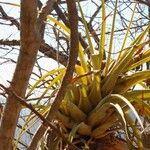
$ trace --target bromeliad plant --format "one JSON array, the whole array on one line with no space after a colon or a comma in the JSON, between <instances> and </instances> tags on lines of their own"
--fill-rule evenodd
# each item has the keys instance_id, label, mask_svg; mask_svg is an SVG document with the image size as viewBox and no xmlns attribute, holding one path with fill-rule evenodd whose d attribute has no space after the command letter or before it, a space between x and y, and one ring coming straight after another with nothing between
<instances>
[{"instance_id":1,"label":"bromeliad plant","mask_svg":"<svg viewBox=\"0 0 150 150\"><path fill-rule=\"evenodd\" d=\"M106 48L105 44L106 42L105 38L106 30L106 13L104 0L102 0L102 17L101 34L99 46L99 51L95 50L83 13L82 9L79 2L78 3L79 8L85 28L87 40L89 44L89 60L84 52L80 42L79 45L79 55L80 65L76 65L73 79L68 86L65 96L57 113L56 114L56 118L57 122L65 136L72 142L80 148L87 148L92 149L92 145L97 142L102 144L101 141L107 137L115 137L119 135L119 130L125 134L121 137L126 140L129 148L137 147L139 149L143 149L143 145L141 141L141 134L144 129L141 117L147 117L147 121L150 121L150 107L147 101L150 101L150 91L144 82L150 78L150 70L144 70L140 71L136 69L150 60L150 49L146 49L146 47L150 42L149 40L145 40L150 29L150 25L134 39L130 45L126 48L126 44L136 7L135 7L121 48L117 58L112 58L112 49L115 25L115 20L117 12L117 0L114 11L110 41L108 48L108 54L105 61L103 57ZM61 83L65 71L65 67L56 69L49 72L34 84L28 93L28 97L35 89L35 88L52 75L55 77L50 83L40 97L35 107L40 108L39 111L43 115L47 113L50 107L50 102L49 102L42 106L41 102L49 92L51 93L51 97L54 96ZM48 15L48 20L52 21L63 29L64 34L69 39L70 30L64 25ZM54 145L57 150L60 145L60 138L55 138L59 140ZM32 115L29 116L24 127L31 121ZM109 138L109 143L114 142L115 141ZM52 90L55 85L56 90ZM20 133L20 137L21 135L23 132Z\"/></svg>"}]
</instances>

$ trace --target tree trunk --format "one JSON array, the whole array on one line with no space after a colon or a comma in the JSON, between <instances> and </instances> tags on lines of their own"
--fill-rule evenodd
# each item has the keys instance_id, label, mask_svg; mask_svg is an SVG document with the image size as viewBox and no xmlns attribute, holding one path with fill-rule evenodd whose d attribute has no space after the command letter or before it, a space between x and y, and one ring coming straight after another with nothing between
<instances>
[{"instance_id":1,"label":"tree trunk","mask_svg":"<svg viewBox=\"0 0 150 150\"><path fill-rule=\"evenodd\" d=\"M17 64L13 78L10 87L16 94L22 97L25 97L26 90L28 85L29 79L32 72L33 66L34 66L37 54L40 44L40 40L38 32L37 21L37 5L35 0L24 0L26 1L21 1L21 14L20 18L21 26L21 46L20 53L18 59ZM1 124L0 129L0 150L11 150L13 146L13 140L15 132L16 126L21 108L21 104L17 101L13 95L8 95L7 101L5 106L4 113Z\"/></svg>"}]
</instances>

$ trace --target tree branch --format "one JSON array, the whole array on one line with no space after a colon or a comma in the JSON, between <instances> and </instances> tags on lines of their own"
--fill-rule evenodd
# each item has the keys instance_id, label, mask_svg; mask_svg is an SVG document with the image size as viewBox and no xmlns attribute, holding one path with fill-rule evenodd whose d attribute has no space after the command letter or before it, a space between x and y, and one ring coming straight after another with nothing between
<instances>
[{"instance_id":1,"label":"tree branch","mask_svg":"<svg viewBox=\"0 0 150 150\"><path fill-rule=\"evenodd\" d=\"M12 17L8 16L2 7L1 5L0 7L0 11L2 15L2 17L3 19L11 21L12 25L15 25L19 31L20 29L20 25L18 21Z\"/></svg>"},{"instance_id":2,"label":"tree branch","mask_svg":"<svg viewBox=\"0 0 150 150\"><path fill-rule=\"evenodd\" d=\"M50 110L46 118L47 119L50 121L53 120L54 116L55 116L55 112L58 110L61 103L65 95L66 90L69 83L71 82L75 66L78 54L79 43L78 32L78 18L76 6L75 0L69 1L71 0L67 0L67 3L69 15L69 20L71 32L71 41L70 52L69 61L68 63L66 72L64 77L60 88L55 98L54 102L53 102ZM42 137L46 130L45 126L44 124L40 126L37 132L34 136L30 146L29 146L28 150L32 150L36 149L38 142Z\"/></svg>"},{"instance_id":3,"label":"tree branch","mask_svg":"<svg viewBox=\"0 0 150 150\"><path fill-rule=\"evenodd\" d=\"M57 3L54 4L54 9L59 17L60 19L61 17L61 19L65 25L69 28L70 28L70 26L68 20L67 21L66 17L62 11L59 7ZM88 46L88 45L79 32L78 37L79 35L79 39L81 43L81 44L85 50Z\"/></svg>"},{"instance_id":4,"label":"tree branch","mask_svg":"<svg viewBox=\"0 0 150 150\"><path fill-rule=\"evenodd\" d=\"M58 61L63 65L66 66L67 64L68 56L64 54L61 52L60 52L47 44L43 42L42 42L40 46L40 47L39 51L45 55L46 56L53 59L53 60ZM2 40L1 38L0 43L0 45L4 45L5 47L5 45L10 46L20 46L20 41L18 40L10 40L12 41L8 40ZM78 62L77 60L77 64L80 64L79 60Z\"/></svg>"},{"instance_id":5,"label":"tree branch","mask_svg":"<svg viewBox=\"0 0 150 150\"><path fill-rule=\"evenodd\" d=\"M78 55L79 44L78 29L78 18L77 11L76 7L75 0L72 1L68 0L66 1L67 3L69 15L69 20L71 32L71 41L69 61L67 67L65 75L63 79L62 84L53 103L48 116L47 117L48 119L52 119L53 118L56 111L58 110L62 100L64 99L66 89L69 83L71 82L75 66Z\"/></svg>"},{"instance_id":6,"label":"tree branch","mask_svg":"<svg viewBox=\"0 0 150 150\"><path fill-rule=\"evenodd\" d=\"M43 121L45 125L50 127L58 136L62 138L62 141L63 139L65 143L69 145L69 147L73 149L74 150L78 150L78 148L76 147L66 139L66 137L62 134L60 130L52 124L37 111L35 109L32 105L33 104L28 104L26 101L28 100L24 99L16 94L13 90L14 89L8 88L7 89L4 85L0 84L0 88L1 86L9 96L10 95L15 96L16 100L19 101L20 104L26 107L32 111L34 114L35 112L35 115Z\"/></svg>"}]
</instances>

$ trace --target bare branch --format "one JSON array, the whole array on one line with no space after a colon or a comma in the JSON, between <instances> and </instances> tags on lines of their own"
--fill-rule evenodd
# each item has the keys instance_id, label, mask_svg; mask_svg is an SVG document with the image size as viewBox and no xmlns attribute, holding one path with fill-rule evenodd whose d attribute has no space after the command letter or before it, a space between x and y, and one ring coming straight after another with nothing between
<instances>
[{"instance_id":1,"label":"bare branch","mask_svg":"<svg viewBox=\"0 0 150 150\"><path fill-rule=\"evenodd\" d=\"M45 118L37 111L35 109L32 105L33 104L28 104L26 101L28 100L24 99L16 94L13 90L12 88L6 88L4 85L0 84L0 87L2 87L8 95L11 95L15 97L17 101L19 101L20 104L26 107L32 111L32 112L36 114L36 116L40 118L44 123L45 125L50 127L56 134L59 134L57 135L63 139L61 140L65 140L63 141L70 146L71 149L72 147L72 150L78 150L78 148L76 147L66 139L59 129L50 123L50 121L49 121Z\"/></svg>"},{"instance_id":2,"label":"bare branch","mask_svg":"<svg viewBox=\"0 0 150 150\"><path fill-rule=\"evenodd\" d=\"M45 55L46 56L55 60L55 61L59 61L62 65L66 66L67 64L68 56L64 54L63 53L58 51L52 47L47 44L43 42L42 41L39 51ZM20 41L18 40L10 40L12 41L8 40L5 40L1 39L0 41L0 45L13 46L20 46ZM80 64L79 62L76 63Z\"/></svg>"},{"instance_id":3,"label":"bare branch","mask_svg":"<svg viewBox=\"0 0 150 150\"><path fill-rule=\"evenodd\" d=\"M55 116L55 112L58 110L61 103L65 95L66 90L68 85L71 81L73 74L77 58L78 54L79 43L78 32L78 18L76 6L75 0L72 1L68 0L67 1L67 3L69 15L69 20L71 32L71 45L70 50L69 61L68 63L66 72L64 77L60 88L57 94L49 112L46 118L50 121L53 120L54 116ZM45 126L44 124L40 126L31 143L28 150L32 150L36 148L38 142L41 138L45 132L46 130Z\"/></svg>"},{"instance_id":4,"label":"bare branch","mask_svg":"<svg viewBox=\"0 0 150 150\"><path fill-rule=\"evenodd\" d=\"M12 17L8 16L2 7L1 5L0 7L0 11L2 15L2 17L3 19L11 21L12 25L15 25L19 31L20 29L20 25L18 21Z\"/></svg>"},{"instance_id":5,"label":"bare branch","mask_svg":"<svg viewBox=\"0 0 150 150\"><path fill-rule=\"evenodd\" d=\"M48 119L52 119L54 115L54 114L58 109L62 100L64 97L66 89L68 85L71 81L73 74L77 58L78 54L79 43L78 30L78 18L76 6L75 1L66 0L67 3L69 15L69 20L71 32L71 44L69 57L69 61L68 63L66 72L62 82L62 84L53 103L48 116L47 117Z\"/></svg>"}]
</instances>

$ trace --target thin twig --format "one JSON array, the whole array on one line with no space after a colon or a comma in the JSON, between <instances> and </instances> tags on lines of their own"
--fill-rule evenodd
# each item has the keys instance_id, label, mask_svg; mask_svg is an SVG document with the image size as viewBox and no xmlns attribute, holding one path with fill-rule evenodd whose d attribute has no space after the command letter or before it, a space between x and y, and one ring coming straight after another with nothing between
<instances>
[{"instance_id":1,"label":"thin twig","mask_svg":"<svg viewBox=\"0 0 150 150\"><path fill-rule=\"evenodd\" d=\"M7 15L7 14L2 7L1 5L0 7L0 11L2 15L2 18L6 20L8 20L13 24L11 25L15 25L19 31L20 29L20 25L18 21L14 18Z\"/></svg>"},{"instance_id":2,"label":"thin twig","mask_svg":"<svg viewBox=\"0 0 150 150\"><path fill-rule=\"evenodd\" d=\"M54 48L46 43L42 42L40 46L39 52L40 51L42 53L46 56L50 58L52 58L52 59L57 61L57 54L59 57L59 61L62 65L66 66L67 64L68 56L64 54L61 52L59 52ZM1 39L0 41L0 45L4 45L5 47L5 45L10 46L20 46L20 40L5 40ZM77 64L80 64L79 60L78 62L77 60Z\"/></svg>"}]
</instances>

